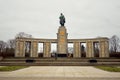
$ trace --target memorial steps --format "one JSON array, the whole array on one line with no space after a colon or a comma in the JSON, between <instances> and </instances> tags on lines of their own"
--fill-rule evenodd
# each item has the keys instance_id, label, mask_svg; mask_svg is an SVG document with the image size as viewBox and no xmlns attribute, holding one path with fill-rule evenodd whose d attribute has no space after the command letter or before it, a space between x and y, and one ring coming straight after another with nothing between
<instances>
[{"instance_id":1,"label":"memorial steps","mask_svg":"<svg viewBox=\"0 0 120 80\"><path fill-rule=\"evenodd\" d=\"M0 66L4 66L15 65L19 65L23 66L21 65L32 66L90 66L105 65L113 65L111 66L116 65L120 65L120 59L112 58L3 58L0 62Z\"/></svg>"}]
</instances>

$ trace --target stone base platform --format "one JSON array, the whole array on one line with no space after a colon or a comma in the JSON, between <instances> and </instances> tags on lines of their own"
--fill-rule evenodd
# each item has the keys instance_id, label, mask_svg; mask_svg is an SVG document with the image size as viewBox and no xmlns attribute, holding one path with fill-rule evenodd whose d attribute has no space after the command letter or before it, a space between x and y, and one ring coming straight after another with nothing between
<instances>
[{"instance_id":1,"label":"stone base platform","mask_svg":"<svg viewBox=\"0 0 120 80\"><path fill-rule=\"evenodd\" d=\"M0 62L0 66L15 65L20 65L35 66L91 66L106 65L112 65L110 66L115 65L119 66L120 64L120 59L112 58L3 58Z\"/></svg>"}]
</instances>

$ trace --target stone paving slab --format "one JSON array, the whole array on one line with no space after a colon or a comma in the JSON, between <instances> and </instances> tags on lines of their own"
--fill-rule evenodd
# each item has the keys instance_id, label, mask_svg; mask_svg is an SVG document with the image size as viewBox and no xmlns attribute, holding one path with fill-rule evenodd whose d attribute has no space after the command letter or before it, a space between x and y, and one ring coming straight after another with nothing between
<instances>
[{"instance_id":1,"label":"stone paving slab","mask_svg":"<svg viewBox=\"0 0 120 80\"><path fill-rule=\"evenodd\" d=\"M32 80L33 77L34 79L35 80L60 80L60 79L63 80L68 80L69 77L70 79L71 80L75 80L83 78L81 79L86 80L99 80L101 79L106 80L110 79L108 80L120 80L120 72L111 72L105 71L95 68L91 66L81 66L83 67L79 66L32 66L30 67L14 71L8 72L0 72L0 80L7 80L9 77L11 80L15 80L17 77L17 80L19 79L20 80L20 79L24 80L24 79L26 80ZM25 78L23 79L21 78Z\"/></svg>"},{"instance_id":2,"label":"stone paving slab","mask_svg":"<svg viewBox=\"0 0 120 80\"><path fill-rule=\"evenodd\" d=\"M0 80L120 80L120 78L110 78L106 77L102 78L92 78L78 77L65 77L67 78L61 77L0 77Z\"/></svg>"}]
</instances>

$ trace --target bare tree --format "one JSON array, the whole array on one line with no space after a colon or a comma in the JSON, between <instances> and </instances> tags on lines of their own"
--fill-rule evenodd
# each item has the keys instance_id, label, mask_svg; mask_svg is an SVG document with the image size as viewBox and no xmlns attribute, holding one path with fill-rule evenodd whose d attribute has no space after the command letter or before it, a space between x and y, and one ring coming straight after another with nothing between
<instances>
[{"instance_id":1,"label":"bare tree","mask_svg":"<svg viewBox=\"0 0 120 80\"><path fill-rule=\"evenodd\" d=\"M16 36L16 38L32 38L32 35L28 34L24 32L19 32Z\"/></svg>"},{"instance_id":2,"label":"bare tree","mask_svg":"<svg viewBox=\"0 0 120 80\"><path fill-rule=\"evenodd\" d=\"M120 45L119 46L120 39L115 35L113 35L110 39L109 41L110 45L110 52L115 52L115 53L119 51Z\"/></svg>"},{"instance_id":3,"label":"bare tree","mask_svg":"<svg viewBox=\"0 0 120 80\"><path fill-rule=\"evenodd\" d=\"M8 43L8 47L14 49L15 47L15 39L12 39L8 40L7 45Z\"/></svg>"},{"instance_id":4,"label":"bare tree","mask_svg":"<svg viewBox=\"0 0 120 80\"><path fill-rule=\"evenodd\" d=\"M0 41L0 53L4 52L6 45L4 41Z\"/></svg>"}]
</instances>

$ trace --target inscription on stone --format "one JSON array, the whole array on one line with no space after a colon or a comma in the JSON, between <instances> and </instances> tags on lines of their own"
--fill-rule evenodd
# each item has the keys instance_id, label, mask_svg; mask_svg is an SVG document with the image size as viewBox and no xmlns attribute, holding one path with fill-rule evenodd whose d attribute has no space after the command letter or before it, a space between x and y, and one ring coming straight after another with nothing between
<instances>
[{"instance_id":1,"label":"inscription on stone","mask_svg":"<svg viewBox=\"0 0 120 80\"><path fill-rule=\"evenodd\" d=\"M64 35L64 31L60 31L60 35Z\"/></svg>"}]
</instances>

